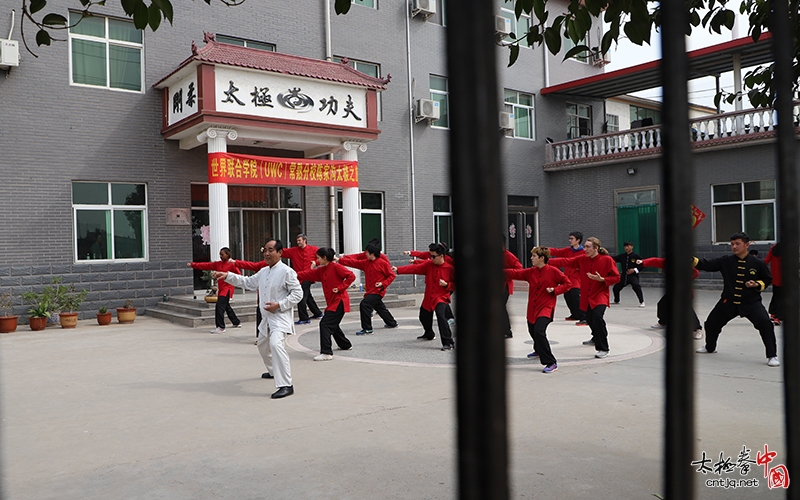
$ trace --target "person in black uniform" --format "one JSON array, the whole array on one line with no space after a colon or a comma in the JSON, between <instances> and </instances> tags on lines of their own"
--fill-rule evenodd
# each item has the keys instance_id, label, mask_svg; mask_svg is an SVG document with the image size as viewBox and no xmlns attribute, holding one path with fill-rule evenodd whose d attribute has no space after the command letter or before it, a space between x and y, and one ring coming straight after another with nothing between
<instances>
[{"instance_id":1,"label":"person in black uniform","mask_svg":"<svg viewBox=\"0 0 800 500\"><path fill-rule=\"evenodd\" d=\"M637 262L642 260L641 256L633 252L634 245L629 240L623 243L624 253L612 257L615 261L621 264L621 278L620 282L613 286L614 304L619 304L620 300L619 293L626 285L631 285L639 301L639 307L645 307L645 303L642 290L639 281L639 271L641 266Z\"/></svg>"},{"instance_id":2,"label":"person in black uniform","mask_svg":"<svg viewBox=\"0 0 800 500\"><path fill-rule=\"evenodd\" d=\"M722 328L732 319L738 316L747 318L759 332L764 344L769 367L781 366L778 359L774 326L761 300L761 292L772 283L772 277L766 264L760 259L748 253L750 240L746 233L734 233L730 238L732 255L711 259L694 259L694 267L703 271L720 272L724 283L721 298L710 313L705 322L706 336L706 344L695 352L702 353L716 353L717 341Z\"/></svg>"}]
</instances>

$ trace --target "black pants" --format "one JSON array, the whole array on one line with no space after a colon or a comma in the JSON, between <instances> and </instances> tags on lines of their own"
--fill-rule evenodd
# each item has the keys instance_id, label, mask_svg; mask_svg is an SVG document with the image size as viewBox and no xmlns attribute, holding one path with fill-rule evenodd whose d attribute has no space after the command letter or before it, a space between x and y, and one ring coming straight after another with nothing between
<instances>
[{"instance_id":1,"label":"black pants","mask_svg":"<svg viewBox=\"0 0 800 500\"><path fill-rule=\"evenodd\" d=\"M570 311L570 317L575 319L581 321L586 319L586 313L580 309L580 288L573 288L564 293L564 298Z\"/></svg>"},{"instance_id":2,"label":"black pants","mask_svg":"<svg viewBox=\"0 0 800 500\"><path fill-rule=\"evenodd\" d=\"M662 325L667 325L668 312L669 306L669 302L668 295L665 294L659 301L657 304L657 313L658 323ZM694 331L698 330L702 328L700 321L694 309L692 309L692 313L694 318Z\"/></svg>"},{"instance_id":3,"label":"black pants","mask_svg":"<svg viewBox=\"0 0 800 500\"><path fill-rule=\"evenodd\" d=\"M441 338L442 345L450 345L454 344L450 328L446 316L446 312L449 308L448 304L441 302L435 306L434 311L428 311L421 307L419 314L419 320L423 327L425 336L431 339L435 337L432 327L434 313L435 313Z\"/></svg>"},{"instance_id":4,"label":"black pants","mask_svg":"<svg viewBox=\"0 0 800 500\"><path fill-rule=\"evenodd\" d=\"M229 303L230 301L230 292L226 296L218 296L215 308L215 323L217 328L225 329L224 315L227 313L227 315L231 322L234 326L239 325L240 321L231 307Z\"/></svg>"},{"instance_id":5,"label":"black pants","mask_svg":"<svg viewBox=\"0 0 800 500\"><path fill-rule=\"evenodd\" d=\"M303 281L301 285L303 292L302 300L297 304L299 320L308 322L309 318L307 307L312 312L313 316L322 316L322 312L317 305L311 293L311 285L315 282L311 281Z\"/></svg>"},{"instance_id":6,"label":"black pants","mask_svg":"<svg viewBox=\"0 0 800 500\"><path fill-rule=\"evenodd\" d=\"M260 300L259 298L259 302L257 305L257 313L255 333L256 338L260 337L259 336L259 326L263 318L261 311Z\"/></svg>"},{"instance_id":7,"label":"black pants","mask_svg":"<svg viewBox=\"0 0 800 500\"><path fill-rule=\"evenodd\" d=\"M347 350L351 348L352 344L340 327L340 323L344 315L344 303L340 302L339 306L337 307L336 311L326 310L319 324L320 330L320 353L333 355L331 337L333 338L340 349Z\"/></svg>"},{"instance_id":8,"label":"black pants","mask_svg":"<svg viewBox=\"0 0 800 500\"><path fill-rule=\"evenodd\" d=\"M529 333L533 340L534 350L539 356L541 364L546 366L551 364L558 363L553 354L546 333L547 326L552 322L552 318L544 317L538 317L534 323L527 322Z\"/></svg>"},{"instance_id":9,"label":"black pants","mask_svg":"<svg viewBox=\"0 0 800 500\"><path fill-rule=\"evenodd\" d=\"M386 326L393 327L397 326L397 322L385 305L380 294L367 294L362 300L359 306L361 322L361 326L363 330L373 330L372 321L373 310L378 314Z\"/></svg>"},{"instance_id":10,"label":"black pants","mask_svg":"<svg viewBox=\"0 0 800 500\"><path fill-rule=\"evenodd\" d=\"M716 350L718 338L723 327L732 319L738 316L746 317L759 332L765 347L766 358L777 357L777 347L773 324L766 310L760 302L749 306L744 310L740 311L738 307L731 302L721 299L710 313L705 323L706 335L706 348L710 353Z\"/></svg>"},{"instance_id":11,"label":"black pants","mask_svg":"<svg viewBox=\"0 0 800 500\"><path fill-rule=\"evenodd\" d=\"M604 314L607 308L605 305L599 305L593 308L589 307L586 313L586 319L592 333L592 338L595 343L595 347L597 351L609 351L608 337L608 333L605 321L604 320Z\"/></svg>"},{"instance_id":12,"label":"black pants","mask_svg":"<svg viewBox=\"0 0 800 500\"><path fill-rule=\"evenodd\" d=\"M772 287L772 291L773 295L769 305L769 314L774 315L777 319L781 320L784 318L781 305L781 286L775 286L773 283Z\"/></svg>"},{"instance_id":13,"label":"black pants","mask_svg":"<svg viewBox=\"0 0 800 500\"><path fill-rule=\"evenodd\" d=\"M619 294L622 289L629 284L631 285L640 303L644 302L642 290L639 281L639 277L637 273L623 276L621 281L613 286L613 292L614 302L617 303L620 301Z\"/></svg>"},{"instance_id":14,"label":"black pants","mask_svg":"<svg viewBox=\"0 0 800 500\"><path fill-rule=\"evenodd\" d=\"M510 295L508 286L504 285L503 293L504 301L503 316L501 317L502 325L501 329L504 333L504 335L508 336L512 334L510 322L510 318L507 309L507 305Z\"/></svg>"}]
</instances>

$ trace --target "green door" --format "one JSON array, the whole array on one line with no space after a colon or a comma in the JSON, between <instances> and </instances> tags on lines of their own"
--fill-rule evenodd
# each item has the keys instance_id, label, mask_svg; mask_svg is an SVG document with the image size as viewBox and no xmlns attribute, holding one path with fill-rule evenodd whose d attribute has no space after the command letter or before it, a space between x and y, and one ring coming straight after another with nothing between
<instances>
[{"instance_id":1,"label":"green door","mask_svg":"<svg viewBox=\"0 0 800 500\"><path fill-rule=\"evenodd\" d=\"M624 241L631 241L634 245L634 252L646 258L659 256L658 206L656 202L655 188L636 192L617 193L617 206L616 210L617 226L617 252L622 253Z\"/></svg>"}]
</instances>

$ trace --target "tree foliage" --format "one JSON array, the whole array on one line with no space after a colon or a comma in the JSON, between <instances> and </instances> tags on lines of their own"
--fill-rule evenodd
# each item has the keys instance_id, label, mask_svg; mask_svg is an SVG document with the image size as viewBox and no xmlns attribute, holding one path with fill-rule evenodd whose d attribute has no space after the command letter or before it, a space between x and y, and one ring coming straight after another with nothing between
<instances>
[{"instance_id":1,"label":"tree foliage","mask_svg":"<svg viewBox=\"0 0 800 500\"><path fill-rule=\"evenodd\" d=\"M565 11L551 16L555 9L548 10L548 0L515 0L515 13L518 19L523 13L531 16L531 27L527 33L511 34L513 40L509 45L509 67L515 63L519 54L519 42L524 39L530 45L544 45L554 55L561 51L562 40L569 39L575 44L564 56L564 60L582 54L591 57L606 53L624 36L637 45L650 44L652 33L661 28L660 2L648 0L571 0ZM723 29L732 30L736 14L729 8L730 0L685 0L689 19L685 29L687 35L700 26L719 35ZM770 107L774 101L775 94L772 84L775 63L765 66L760 66L747 72L744 78L744 91L754 107ZM770 28L770 0L742 0L739 6L740 13L747 15L750 25L749 34L755 42ZM794 53L793 67L794 81L794 94L798 89L797 81L800 77L799 54L800 26L798 22L798 0L789 1ZM593 25L593 19L604 21L609 26L598 44L590 47L585 44L586 37ZM714 98L717 106L722 99L729 103L742 98L741 94L722 92Z\"/></svg>"}]
</instances>

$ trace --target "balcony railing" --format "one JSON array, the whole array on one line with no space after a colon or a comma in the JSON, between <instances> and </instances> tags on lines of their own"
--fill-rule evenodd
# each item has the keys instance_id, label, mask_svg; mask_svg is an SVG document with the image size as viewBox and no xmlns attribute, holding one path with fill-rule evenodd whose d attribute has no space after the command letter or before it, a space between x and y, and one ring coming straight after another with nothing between
<instances>
[{"instance_id":1,"label":"balcony railing","mask_svg":"<svg viewBox=\"0 0 800 500\"><path fill-rule=\"evenodd\" d=\"M661 127L656 125L589 137L585 137L547 145L545 169L600 162L628 159L632 157L657 155L661 153ZM747 141L774 137L776 123L774 110L770 108L758 108L703 117L690 120L690 139L694 148L700 148L724 145L733 142ZM796 128L800 114L800 102L796 102L793 109Z\"/></svg>"}]
</instances>

